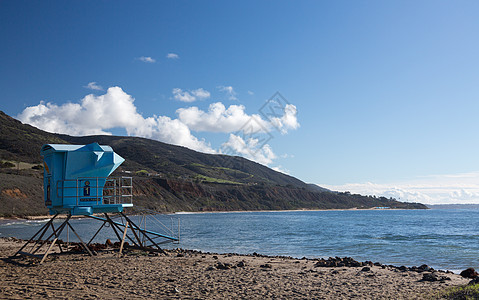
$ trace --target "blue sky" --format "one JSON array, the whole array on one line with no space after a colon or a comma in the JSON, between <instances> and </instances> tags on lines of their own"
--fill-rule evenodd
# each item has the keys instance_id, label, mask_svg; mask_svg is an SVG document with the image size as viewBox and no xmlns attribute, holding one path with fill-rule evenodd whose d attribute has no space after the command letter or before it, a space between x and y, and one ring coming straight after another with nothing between
<instances>
[{"instance_id":1,"label":"blue sky","mask_svg":"<svg viewBox=\"0 0 479 300\"><path fill-rule=\"evenodd\" d=\"M46 130L78 134L107 133L144 136L208 152L219 152L227 146L242 155L288 173L305 181L336 189L396 196L404 200L430 202L477 202L479 198L478 128L479 92L479 17L479 3L474 1L166 1L0 1L0 109L12 116ZM289 102L289 110L272 122L260 114L260 109L277 90ZM253 117L263 130L258 134L262 139L247 141L241 126ZM270 137L265 146L260 142Z\"/></svg>"}]
</instances>

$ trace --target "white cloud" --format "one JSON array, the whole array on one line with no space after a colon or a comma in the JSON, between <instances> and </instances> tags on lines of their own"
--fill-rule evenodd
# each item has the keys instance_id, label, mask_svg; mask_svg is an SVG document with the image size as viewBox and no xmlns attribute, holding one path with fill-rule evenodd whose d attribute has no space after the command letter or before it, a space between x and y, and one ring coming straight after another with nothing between
<instances>
[{"instance_id":1,"label":"white cloud","mask_svg":"<svg viewBox=\"0 0 479 300\"><path fill-rule=\"evenodd\" d=\"M218 89L223 92L226 92L227 95L229 100L238 100L236 96L236 92L235 92L233 87L231 86L218 86Z\"/></svg>"},{"instance_id":2,"label":"white cloud","mask_svg":"<svg viewBox=\"0 0 479 300\"><path fill-rule=\"evenodd\" d=\"M270 120L274 127L276 127L282 134L286 134L289 129L297 129L301 126L300 125L297 119L297 110L295 106L291 104L287 104L284 109L284 112L283 116L279 117L274 117L270 118Z\"/></svg>"},{"instance_id":3,"label":"white cloud","mask_svg":"<svg viewBox=\"0 0 479 300\"><path fill-rule=\"evenodd\" d=\"M254 132L263 132L271 130L271 125L266 121L262 119L259 115L249 115L245 113L245 107L242 105L230 105L227 109L220 101L209 105L208 111L206 112L197 107L181 108L176 111L180 120L190 128L195 131L220 132L226 132L226 133L238 131L247 125L251 125L247 129ZM254 118L253 123L251 118Z\"/></svg>"},{"instance_id":4,"label":"white cloud","mask_svg":"<svg viewBox=\"0 0 479 300\"><path fill-rule=\"evenodd\" d=\"M103 90L102 86L99 85L95 82L91 82L89 83L85 86L83 87L85 88L93 90L103 91Z\"/></svg>"},{"instance_id":5,"label":"white cloud","mask_svg":"<svg viewBox=\"0 0 479 300\"><path fill-rule=\"evenodd\" d=\"M201 100L206 99L210 97L210 92L207 91L202 88L199 88L195 90L189 91L183 91L182 89L178 88L174 88L172 91L174 99L184 102L193 102L197 100L197 99Z\"/></svg>"},{"instance_id":6,"label":"white cloud","mask_svg":"<svg viewBox=\"0 0 479 300\"><path fill-rule=\"evenodd\" d=\"M244 157L257 162L264 165L269 165L277 158L269 144L261 144L259 140L254 138L249 138L245 141L242 137L234 134L230 134L228 142L222 143L221 152L225 154L232 155L238 154Z\"/></svg>"},{"instance_id":7,"label":"white cloud","mask_svg":"<svg viewBox=\"0 0 479 300\"><path fill-rule=\"evenodd\" d=\"M179 59L179 55L174 53L169 53L165 56L169 59Z\"/></svg>"},{"instance_id":8,"label":"white cloud","mask_svg":"<svg viewBox=\"0 0 479 300\"><path fill-rule=\"evenodd\" d=\"M380 183L382 184L368 182L364 183L352 183L341 185L320 185L332 190L343 191L348 191L359 194L392 197L401 201L414 202L418 202L428 204L479 204L479 172L471 172L471 173L436 175L412 179L413 180L390 183Z\"/></svg>"},{"instance_id":9,"label":"white cloud","mask_svg":"<svg viewBox=\"0 0 479 300\"><path fill-rule=\"evenodd\" d=\"M82 135L111 134L108 130L115 128L124 128L128 135L134 135L158 140L164 142L183 146L203 152L216 153L204 140L200 140L192 135L187 125L178 120L163 116L156 116L145 118L137 112L133 97L124 92L120 87L110 87L104 95L97 96L93 95L87 95L78 103L68 103L60 105L42 102L36 106L27 107L17 118L21 121L47 131L72 135Z\"/></svg>"},{"instance_id":10,"label":"white cloud","mask_svg":"<svg viewBox=\"0 0 479 300\"><path fill-rule=\"evenodd\" d=\"M207 111L200 110L197 106L177 109L178 118L174 119L167 116L156 115L145 117L138 112L134 103L135 99L118 87L110 87L103 95L88 95L76 103L57 104L43 101L38 105L25 108L17 117L20 121L37 127L46 131L77 136L90 135L111 135L111 129L123 128L128 135L137 136L153 139L168 143L187 147L194 150L209 153L219 153L241 155L265 165L270 165L277 157L267 142L273 135L269 132L274 130L272 123L263 119L257 114L248 115L243 105L230 105L227 109L221 102L211 103ZM216 151L204 140L193 135L192 131L229 133L228 141L222 144L221 150ZM277 122L285 130L298 127L294 109L284 111L285 115L278 118ZM210 97L210 92L200 88L195 90L184 92L180 89L175 89L173 93L182 97L192 97L196 99L205 99Z\"/></svg>"},{"instance_id":11,"label":"white cloud","mask_svg":"<svg viewBox=\"0 0 479 300\"><path fill-rule=\"evenodd\" d=\"M254 92L248 90L247 93L250 95L254 95Z\"/></svg>"},{"instance_id":12,"label":"white cloud","mask_svg":"<svg viewBox=\"0 0 479 300\"><path fill-rule=\"evenodd\" d=\"M151 57L140 56L142 57L138 57L137 59L143 62L148 63L154 63L157 61Z\"/></svg>"},{"instance_id":13,"label":"white cloud","mask_svg":"<svg viewBox=\"0 0 479 300\"><path fill-rule=\"evenodd\" d=\"M196 99L196 97L195 97L188 92L184 92L180 89L178 88L174 88L172 91L174 98L175 99L179 101L186 102L194 102Z\"/></svg>"},{"instance_id":14,"label":"white cloud","mask_svg":"<svg viewBox=\"0 0 479 300\"><path fill-rule=\"evenodd\" d=\"M200 89L192 90L191 92L193 95L199 99L206 99L210 97L210 92L207 91L202 88L198 88Z\"/></svg>"},{"instance_id":15,"label":"white cloud","mask_svg":"<svg viewBox=\"0 0 479 300\"><path fill-rule=\"evenodd\" d=\"M280 172L287 175L290 175L289 170L283 169L284 168L280 165L278 166L271 167L271 169L276 170L274 171Z\"/></svg>"},{"instance_id":16,"label":"white cloud","mask_svg":"<svg viewBox=\"0 0 479 300\"><path fill-rule=\"evenodd\" d=\"M242 105L230 105L227 109L222 102L217 102L209 105L207 113L197 107L181 108L176 111L181 121L189 126L193 131L224 132L233 132L241 130L250 132L269 132L276 128L284 135L289 130L299 129L300 125L297 119L297 114L296 107L290 104L286 105L283 116L270 118L270 121L265 120L258 114L249 115L245 113L245 107Z\"/></svg>"}]
</instances>

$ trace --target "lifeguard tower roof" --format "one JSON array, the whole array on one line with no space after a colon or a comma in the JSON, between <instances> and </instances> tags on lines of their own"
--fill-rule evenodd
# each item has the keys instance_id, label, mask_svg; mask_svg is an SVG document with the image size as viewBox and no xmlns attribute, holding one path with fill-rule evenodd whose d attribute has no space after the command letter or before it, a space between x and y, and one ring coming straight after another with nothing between
<instances>
[{"instance_id":1,"label":"lifeguard tower roof","mask_svg":"<svg viewBox=\"0 0 479 300\"><path fill-rule=\"evenodd\" d=\"M65 213L73 215L90 215L94 213L122 212L125 207L132 207L132 184L131 177L115 178L107 178L115 169L124 162L123 158L114 152L110 146L100 146L97 142L86 145L48 144L42 146L41 152L44 162L44 194L45 204L50 210L50 214Z\"/></svg>"}]
</instances>

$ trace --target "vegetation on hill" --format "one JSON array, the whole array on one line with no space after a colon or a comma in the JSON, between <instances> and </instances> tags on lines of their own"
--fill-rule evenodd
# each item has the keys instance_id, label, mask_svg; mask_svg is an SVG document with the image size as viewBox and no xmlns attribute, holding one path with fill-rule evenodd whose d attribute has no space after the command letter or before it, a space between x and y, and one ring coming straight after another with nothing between
<instances>
[{"instance_id":1,"label":"vegetation on hill","mask_svg":"<svg viewBox=\"0 0 479 300\"><path fill-rule=\"evenodd\" d=\"M200 153L184 147L176 146L138 137L94 136L77 137L48 133L20 122L0 111L0 216L25 215L37 215L46 214L48 210L43 206L42 181L42 172L40 150L42 145L51 143L88 144L94 142L110 146L126 160L114 175L134 176L134 187L135 204L163 212L186 211L270 210L297 209L335 209L380 207L403 208L427 208L421 204L399 202L394 199L390 199L333 192L312 184L307 184L298 179L241 157Z\"/></svg>"}]
</instances>

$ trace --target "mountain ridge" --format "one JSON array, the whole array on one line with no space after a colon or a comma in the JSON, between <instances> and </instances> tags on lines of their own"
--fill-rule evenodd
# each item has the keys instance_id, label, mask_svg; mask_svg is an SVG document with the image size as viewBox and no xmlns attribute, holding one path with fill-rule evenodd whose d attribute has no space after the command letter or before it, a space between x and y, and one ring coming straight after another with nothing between
<instances>
[{"instance_id":1,"label":"mountain ridge","mask_svg":"<svg viewBox=\"0 0 479 300\"><path fill-rule=\"evenodd\" d=\"M77 137L61 134L49 133L19 121L0 111L0 158L2 162L0 170L0 216L43 214L47 212L42 200L42 177L40 149L43 144L51 143L88 144L94 142L111 146L120 155L126 159L114 174L134 176L134 188L135 204L164 212L188 211L273 210L296 209L334 209L382 207L401 208L427 208L421 204L400 202L393 199L333 192L313 184L308 184L292 176L278 172L260 164L241 157L197 152L190 149L140 137L109 136L103 135Z\"/></svg>"}]
</instances>

